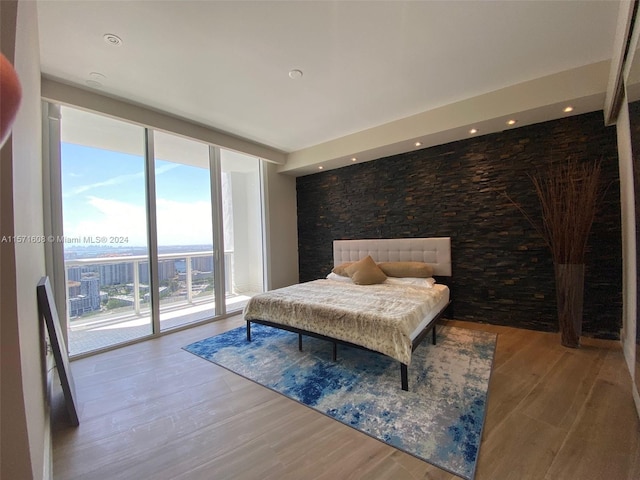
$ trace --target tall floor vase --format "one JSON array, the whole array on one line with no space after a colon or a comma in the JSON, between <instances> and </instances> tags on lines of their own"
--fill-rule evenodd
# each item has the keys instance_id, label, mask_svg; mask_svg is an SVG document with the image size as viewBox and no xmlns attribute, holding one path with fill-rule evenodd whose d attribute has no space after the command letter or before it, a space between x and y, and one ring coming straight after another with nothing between
<instances>
[{"instance_id":1,"label":"tall floor vase","mask_svg":"<svg viewBox=\"0 0 640 480\"><path fill-rule=\"evenodd\" d=\"M580 338L582 330L583 301L584 297L584 264L555 264L555 272L558 318L561 335L561 344L567 347L576 348L580 347Z\"/></svg>"}]
</instances>

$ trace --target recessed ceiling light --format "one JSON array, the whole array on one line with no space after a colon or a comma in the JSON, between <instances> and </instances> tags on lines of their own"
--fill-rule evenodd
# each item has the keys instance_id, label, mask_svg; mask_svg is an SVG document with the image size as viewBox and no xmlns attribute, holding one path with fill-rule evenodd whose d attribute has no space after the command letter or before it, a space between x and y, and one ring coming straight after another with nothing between
<instances>
[{"instance_id":1,"label":"recessed ceiling light","mask_svg":"<svg viewBox=\"0 0 640 480\"><path fill-rule=\"evenodd\" d=\"M506 124L511 126L512 125L516 124L517 121L513 119L511 119L506 122Z\"/></svg>"},{"instance_id":2,"label":"recessed ceiling light","mask_svg":"<svg viewBox=\"0 0 640 480\"><path fill-rule=\"evenodd\" d=\"M422 143L418 141L416 143L415 141L415 146L418 147L422 145Z\"/></svg>"},{"instance_id":3,"label":"recessed ceiling light","mask_svg":"<svg viewBox=\"0 0 640 480\"><path fill-rule=\"evenodd\" d=\"M120 46L124 43L123 42L121 38L114 34L112 34L108 33L103 36L103 38L107 44L114 46Z\"/></svg>"},{"instance_id":4,"label":"recessed ceiling light","mask_svg":"<svg viewBox=\"0 0 640 480\"><path fill-rule=\"evenodd\" d=\"M478 132L479 131L475 128L471 128L473 129L470 129L469 133L472 134L474 134Z\"/></svg>"},{"instance_id":5,"label":"recessed ceiling light","mask_svg":"<svg viewBox=\"0 0 640 480\"><path fill-rule=\"evenodd\" d=\"M563 110L565 113L569 113L573 111L573 107L572 106L568 106L563 109Z\"/></svg>"},{"instance_id":6,"label":"recessed ceiling light","mask_svg":"<svg viewBox=\"0 0 640 480\"><path fill-rule=\"evenodd\" d=\"M86 83L89 87L94 88L102 88L103 84L95 80L87 80Z\"/></svg>"},{"instance_id":7,"label":"recessed ceiling light","mask_svg":"<svg viewBox=\"0 0 640 480\"><path fill-rule=\"evenodd\" d=\"M325 167L322 166L319 166L318 169L321 170Z\"/></svg>"},{"instance_id":8,"label":"recessed ceiling light","mask_svg":"<svg viewBox=\"0 0 640 480\"><path fill-rule=\"evenodd\" d=\"M89 75L90 78L94 80L99 81L106 79L106 77L105 75L98 72L91 72Z\"/></svg>"},{"instance_id":9,"label":"recessed ceiling light","mask_svg":"<svg viewBox=\"0 0 640 480\"><path fill-rule=\"evenodd\" d=\"M301 70L297 69L290 70L288 74L291 79L298 79L302 77L303 76L303 72Z\"/></svg>"},{"instance_id":10,"label":"recessed ceiling light","mask_svg":"<svg viewBox=\"0 0 640 480\"><path fill-rule=\"evenodd\" d=\"M352 157L351 160L352 162L356 162L357 160L357 158L356 157Z\"/></svg>"}]
</instances>

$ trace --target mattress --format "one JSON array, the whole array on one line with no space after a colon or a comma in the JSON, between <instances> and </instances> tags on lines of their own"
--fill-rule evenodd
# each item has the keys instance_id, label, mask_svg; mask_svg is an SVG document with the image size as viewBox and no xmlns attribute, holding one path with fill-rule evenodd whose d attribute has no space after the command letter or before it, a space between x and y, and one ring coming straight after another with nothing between
<instances>
[{"instance_id":1,"label":"mattress","mask_svg":"<svg viewBox=\"0 0 640 480\"><path fill-rule=\"evenodd\" d=\"M244 310L244 320L261 320L296 328L352 343L389 356L407 365L411 362L412 342L416 335L436 317L449 301L449 290L446 286L437 284L430 288L420 286L379 284L366 286L326 279L322 279L281 288L251 297Z\"/></svg>"},{"instance_id":2,"label":"mattress","mask_svg":"<svg viewBox=\"0 0 640 480\"><path fill-rule=\"evenodd\" d=\"M440 299L426 315L410 336L411 340L413 340L417 337L419 333L423 331L443 309L447 307L450 299L450 290L446 285L436 284L432 287L440 292L438 294Z\"/></svg>"}]
</instances>

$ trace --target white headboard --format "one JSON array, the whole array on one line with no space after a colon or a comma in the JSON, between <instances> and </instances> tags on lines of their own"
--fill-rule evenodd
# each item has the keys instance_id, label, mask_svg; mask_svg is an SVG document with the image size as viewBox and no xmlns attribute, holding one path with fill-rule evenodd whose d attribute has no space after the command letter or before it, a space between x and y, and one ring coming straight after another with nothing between
<instances>
[{"instance_id":1,"label":"white headboard","mask_svg":"<svg viewBox=\"0 0 640 480\"><path fill-rule=\"evenodd\" d=\"M333 241L334 261L334 267L344 262L357 261L369 255L377 262L390 261L420 261L433 266L435 276L452 276L450 237L433 237L431 238L374 239L350 240L337 240Z\"/></svg>"}]
</instances>

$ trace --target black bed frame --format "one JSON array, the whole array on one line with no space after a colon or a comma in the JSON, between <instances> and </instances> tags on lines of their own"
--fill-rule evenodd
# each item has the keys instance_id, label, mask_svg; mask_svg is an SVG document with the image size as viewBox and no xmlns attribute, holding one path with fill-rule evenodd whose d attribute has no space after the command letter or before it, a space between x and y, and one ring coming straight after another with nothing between
<instances>
[{"instance_id":1,"label":"black bed frame","mask_svg":"<svg viewBox=\"0 0 640 480\"><path fill-rule=\"evenodd\" d=\"M302 335L305 335L329 341L333 343L333 352L332 357L333 361L337 361L337 344L353 347L372 352L379 353L365 347L346 341L330 337L294 327L280 324L264 320L254 319L252 320L246 320L246 329L247 341L251 342L251 323L255 323L293 332L298 334L298 348L302 352ZM432 344L436 345L436 323L450 305L449 301L442 309L416 337L412 343L412 353L416 348L426 337L432 331ZM408 391L408 366L401 362L401 382L402 390Z\"/></svg>"}]
</instances>

